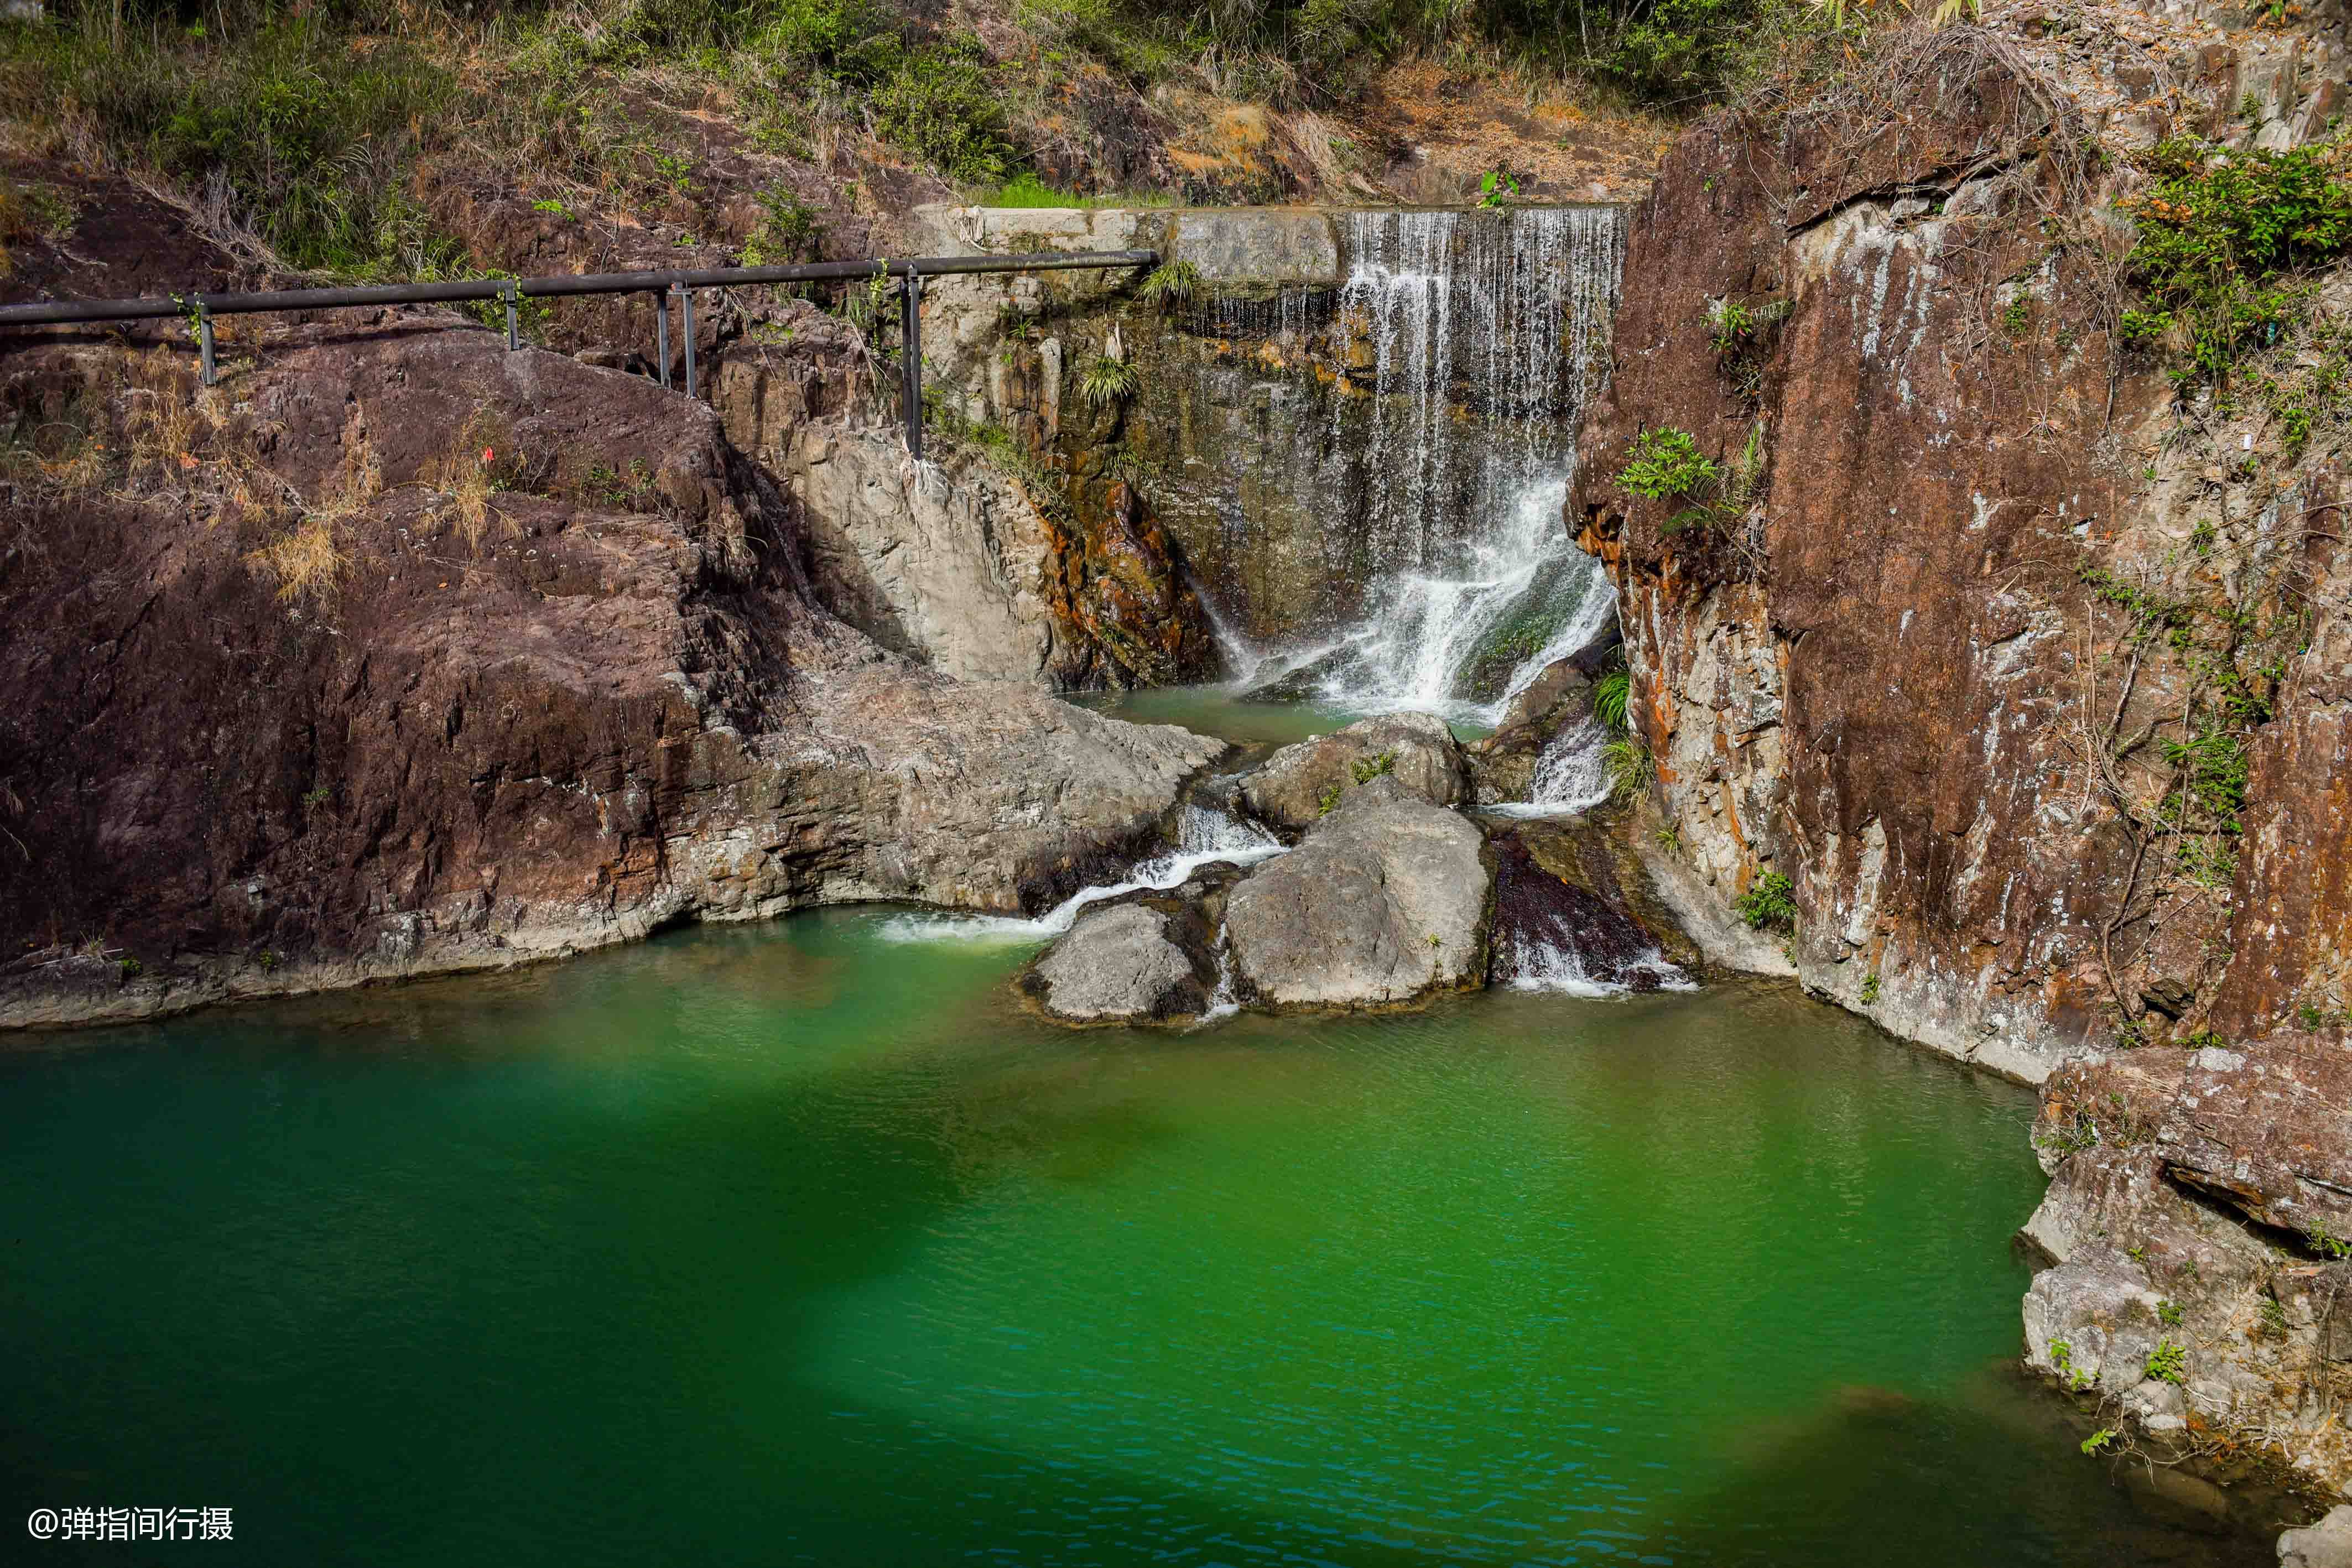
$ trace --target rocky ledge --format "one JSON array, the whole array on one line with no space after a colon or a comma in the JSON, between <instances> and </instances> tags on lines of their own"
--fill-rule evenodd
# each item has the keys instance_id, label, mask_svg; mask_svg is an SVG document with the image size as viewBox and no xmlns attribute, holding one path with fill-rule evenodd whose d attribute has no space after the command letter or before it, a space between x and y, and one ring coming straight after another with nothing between
<instances>
[{"instance_id":1,"label":"rocky ledge","mask_svg":"<svg viewBox=\"0 0 2352 1568\"><path fill-rule=\"evenodd\" d=\"M2029 1360L2120 1430L2144 1434L2164 1455L2227 1459L2236 1450L2268 1446L2290 1455L2305 1479L2332 1490L2352 1473L2352 1446L2340 1414L2352 1398L2352 1050L2283 1036L2243 1047L2091 1054L2066 1064L2047 1084L2034 1144L2053 1182L2024 1233L2055 1265L2037 1275L2024 1306Z\"/></svg>"},{"instance_id":2,"label":"rocky ledge","mask_svg":"<svg viewBox=\"0 0 2352 1568\"><path fill-rule=\"evenodd\" d=\"M80 467L8 481L0 682L17 696L0 716L0 821L7 859L39 873L0 877L0 925L32 936L0 972L0 1024L65 1023L152 1014L232 998L512 964L636 937L676 919L754 919L815 904L887 898L1003 913L1035 912L1125 864L1153 839L1183 783L1226 748L1175 727L1131 726L1061 704L1030 683L958 680L885 649L821 609L809 590L797 503L732 444L711 411L635 378L439 322L390 321L366 335L296 328L207 391L184 357L63 341L12 357L5 397L18 420L98 420Z\"/></svg>"}]
</instances>

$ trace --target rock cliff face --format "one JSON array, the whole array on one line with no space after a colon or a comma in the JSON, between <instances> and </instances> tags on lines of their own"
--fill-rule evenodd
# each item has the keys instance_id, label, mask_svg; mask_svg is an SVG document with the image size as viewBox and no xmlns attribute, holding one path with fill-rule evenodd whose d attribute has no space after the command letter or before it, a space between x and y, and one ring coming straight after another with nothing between
<instances>
[{"instance_id":1,"label":"rock cliff face","mask_svg":"<svg viewBox=\"0 0 2352 1568\"><path fill-rule=\"evenodd\" d=\"M2344 53L2341 33L2228 35L2205 19L2087 6L2053 32L2042 11L1990 6L1985 27L1910 36L1813 102L1706 125L1675 148L1632 227L1611 391L1588 416L1567 522L1619 587L1636 731L1657 763L1654 798L1683 892L1720 910L1770 872L1794 884L1787 959L1808 987L1941 1051L2049 1088L2042 1146L2057 1179L2030 1234L2062 1264L2038 1281L2026 1316L2035 1364L2207 1459L2227 1442L2268 1445L2324 1490L2347 1485L2333 1298L2346 1062L2344 965L2352 911L2352 800L2345 795L2348 558L2338 530L2341 433L2288 444L2255 400L2176 395L2161 358L2116 338L2132 152L2176 131L2282 146L2325 131ZM1664 431L1686 432L1719 477L1636 491L1618 476ZM2201 798L2200 746L2232 777ZM2151 1378L2148 1355L2169 1341L2186 1365ZM2323 312L2343 311L2342 280L2321 288Z\"/></svg>"},{"instance_id":2,"label":"rock cliff face","mask_svg":"<svg viewBox=\"0 0 2352 1568\"><path fill-rule=\"evenodd\" d=\"M710 411L636 379L439 322L363 333L292 328L206 393L184 358L63 344L12 357L8 402L34 421L81 420L90 438L73 459L10 479L0 592L0 683L17 695L0 719L0 927L13 934L0 1016L17 1024L146 1013L216 998L513 962L629 938L673 918L751 918L822 902L896 897L1008 913L1047 905L1152 841L1182 781L1223 748L1174 728L1131 727L1064 706L1026 682L961 682L891 653L819 610L806 590L793 502L730 444Z\"/></svg>"}]
</instances>

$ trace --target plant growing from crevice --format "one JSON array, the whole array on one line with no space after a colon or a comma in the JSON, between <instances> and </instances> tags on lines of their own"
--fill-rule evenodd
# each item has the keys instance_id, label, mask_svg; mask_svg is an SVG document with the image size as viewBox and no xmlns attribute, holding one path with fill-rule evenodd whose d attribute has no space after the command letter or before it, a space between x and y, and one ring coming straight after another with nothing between
<instances>
[{"instance_id":1,"label":"plant growing from crevice","mask_svg":"<svg viewBox=\"0 0 2352 1568\"><path fill-rule=\"evenodd\" d=\"M1395 752L1385 752L1375 758L1355 759L1351 765L1351 770L1356 783L1360 786L1370 783L1373 779L1392 773L1396 760Z\"/></svg>"},{"instance_id":2,"label":"plant growing from crevice","mask_svg":"<svg viewBox=\"0 0 2352 1568\"><path fill-rule=\"evenodd\" d=\"M1780 329L1792 308L1789 300L1775 298L1750 304L1728 296L1709 299L1706 317L1710 345L1716 356L1718 370L1735 394L1752 410L1761 396L1765 374Z\"/></svg>"},{"instance_id":3,"label":"plant growing from crevice","mask_svg":"<svg viewBox=\"0 0 2352 1568\"><path fill-rule=\"evenodd\" d=\"M1746 892L1734 900L1734 910L1752 930L1773 929L1792 930L1798 912L1793 897L1793 885L1788 877L1778 871L1765 871L1758 875Z\"/></svg>"},{"instance_id":4,"label":"plant growing from crevice","mask_svg":"<svg viewBox=\"0 0 2352 1568\"><path fill-rule=\"evenodd\" d=\"M2077 1366L2072 1360L2070 1341L2053 1338L2049 1343L2049 1357L2053 1368L2071 1391L2081 1393L2095 1383L2095 1375L2090 1370Z\"/></svg>"},{"instance_id":5,"label":"plant growing from crevice","mask_svg":"<svg viewBox=\"0 0 2352 1568\"><path fill-rule=\"evenodd\" d=\"M1129 361L1098 352L1092 357L1078 378L1079 394L1090 408L1100 411L1125 404L1134 397L1139 389L1139 379L1134 367Z\"/></svg>"},{"instance_id":6,"label":"plant growing from crevice","mask_svg":"<svg viewBox=\"0 0 2352 1568\"><path fill-rule=\"evenodd\" d=\"M1175 260L1161 263L1147 275L1137 288L1136 297L1139 302L1165 310L1188 305L1204 290L1204 281L1197 267L1190 261Z\"/></svg>"},{"instance_id":7,"label":"plant growing from crevice","mask_svg":"<svg viewBox=\"0 0 2352 1568\"><path fill-rule=\"evenodd\" d=\"M1630 800L1646 792L1655 776L1654 759L1647 747L1637 737L1628 736L1606 742L1602 753L1604 774L1609 785L1611 799L1620 802Z\"/></svg>"},{"instance_id":8,"label":"plant growing from crevice","mask_svg":"<svg viewBox=\"0 0 2352 1568\"><path fill-rule=\"evenodd\" d=\"M2117 204L2138 228L2126 266L2143 292L2145 308L2123 312L2116 326L2122 340L2154 347L2176 337L2186 345L2186 362L2173 373L2182 387L2225 379L2244 352L2273 344L2308 316L2314 296L2313 273L2352 249L2352 185L2342 171L2346 141L2341 137L2284 151L2224 149L2205 141L2179 137L2158 144L2143 160L2152 180L2145 190Z\"/></svg>"},{"instance_id":9,"label":"plant growing from crevice","mask_svg":"<svg viewBox=\"0 0 2352 1568\"><path fill-rule=\"evenodd\" d=\"M1626 462L1616 476L1617 486L1629 494L1654 501L1696 501L1711 494L1721 476L1721 465L1700 451L1696 435L1674 426L1645 429L1637 434Z\"/></svg>"},{"instance_id":10,"label":"plant growing from crevice","mask_svg":"<svg viewBox=\"0 0 2352 1568\"><path fill-rule=\"evenodd\" d=\"M2144 1364L2143 1374L2145 1377L2179 1385L2185 1380L2185 1347L2168 1340L2160 1342L2148 1354Z\"/></svg>"},{"instance_id":11,"label":"plant growing from crevice","mask_svg":"<svg viewBox=\"0 0 2352 1568\"><path fill-rule=\"evenodd\" d=\"M1880 997L1882 985L1880 973L1874 971L1866 975L1860 988L1860 1001L1866 1006L1874 1004Z\"/></svg>"},{"instance_id":12,"label":"plant growing from crevice","mask_svg":"<svg viewBox=\"0 0 2352 1568\"><path fill-rule=\"evenodd\" d=\"M1591 706L1595 718L1611 732L1619 735L1627 733L1629 727L1630 672L1622 665L1602 674L1591 688Z\"/></svg>"},{"instance_id":13,"label":"plant growing from crevice","mask_svg":"<svg viewBox=\"0 0 2352 1568\"><path fill-rule=\"evenodd\" d=\"M1521 190L1517 179L1506 170L1488 170L1481 176L1478 205L1482 208L1495 208L1518 197Z\"/></svg>"}]
</instances>

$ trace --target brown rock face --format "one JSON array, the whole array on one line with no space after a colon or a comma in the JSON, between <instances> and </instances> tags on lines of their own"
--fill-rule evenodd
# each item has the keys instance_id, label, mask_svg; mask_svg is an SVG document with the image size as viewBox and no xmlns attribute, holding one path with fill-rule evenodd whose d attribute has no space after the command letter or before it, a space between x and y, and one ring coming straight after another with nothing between
<instances>
[{"instance_id":1,"label":"brown rock face","mask_svg":"<svg viewBox=\"0 0 2352 1568\"><path fill-rule=\"evenodd\" d=\"M1632 229L1611 392L1588 415L1566 525L1619 585L1636 730L1652 750L1673 856L1725 904L1769 871L1790 879L1799 913L1790 952L1805 984L1916 1040L2047 1087L2038 1142L2055 1179L2027 1233L2059 1262L2037 1279L2024 1309L2030 1360L2155 1433L2210 1454L2212 1433L2284 1454L2323 1488L2352 1479L2336 1407L2352 1385L2336 1351L2352 1180L2352 1055L2343 1040L2352 936L2352 796L2346 792L2352 563L2336 528L2343 476L2326 451L2284 448L2260 415L2210 399L2182 412L2158 357L2114 341L2116 268L2132 240L2101 215L2134 178L2124 160L2081 160L2091 130L2144 145L2165 117L2083 89L2105 22L2045 48L2011 19L1906 41L1842 89L1768 125L1717 121L1680 143ZM2208 733L2244 771L2245 800L2219 829L2186 828L2186 748ZM1654 499L1620 479L1646 432L1685 431L1723 476ZM2186 1351L2178 1382L2146 1370L2166 1343ZM2251 658L2264 626L2297 632Z\"/></svg>"},{"instance_id":2,"label":"brown rock face","mask_svg":"<svg viewBox=\"0 0 2352 1568\"><path fill-rule=\"evenodd\" d=\"M2092 207L2094 171L2055 148L2063 99L1957 42L1922 44L1905 68L1906 110L1801 115L1769 134L1718 123L1683 141L1632 230L1612 390L1587 419L1567 523L1619 584L1638 730L1656 757L1660 800L1690 862L1727 901L1767 870L1790 877L1801 912L1794 956L1804 980L1905 1034L2029 1082L2124 1021L2156 1033L2265 1032L2286 1022L2298 998L2340 988L2352 906L2352 801L2343 783L2345 620L2330 608L2290 666L2273 719L2244 732L2252 778L2242 837L2199 871L2158 821L2167 753L2230 651L2166 645L2135 622L2131 594L2156 593L2255 625L2345 577L2342 546L2299 523L2285 550L2228 539L2323 509L2339 482L2318 456L2263 479L2178 439L2160 366L2109 340L2114 299L2101 261L2129 244L2088 220L2074 244L2053 249L2043 221ZM1688 499L1643 500L1616 482L1643 430L1685 430L1726 474L1711 526L1671 528ZM1717 329L1727 304L1757 324L1734 346Z\"/></svg>"},{"instance_id":3,"label":"brown rock face","mask_svg":"<svg viewBox=\"0 0 2352 1568\"><path fill-rule=\"evenodd\" d=\"M107 420L88 470L11 480L1 580L0 921L10 965L0 1018L22 1022L153 1010L226 995L513 961L632 937L667 919L753 917L825 900L899 897L1005 912L1046 905L1152 838L1181 782L1223 748L1173 728L1131 727L1065 706L1028 685L957 683L887 653L806 601L788 499L727 442L710 411L642 381L445 324L393 324L371 335L293 330L206 394L183 359L126 362L115 350L58 347L15 358L5 395L17 411L72 408ZM60 989L48 956L90 946L140 960L138 976Z\"/></svg>"}]
</instances>

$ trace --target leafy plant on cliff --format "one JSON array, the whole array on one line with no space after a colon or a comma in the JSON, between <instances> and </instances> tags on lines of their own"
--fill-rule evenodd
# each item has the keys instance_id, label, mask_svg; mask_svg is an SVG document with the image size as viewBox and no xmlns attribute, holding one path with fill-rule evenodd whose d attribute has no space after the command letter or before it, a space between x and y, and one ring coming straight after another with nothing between
<instances>
[{"instance_id":1,"label":"leafy plant on cliff","mask_svg":"<svg viewBox=\"0 0 2352 1568\"><path fill-rule=\"evenodd\" d=\"M1187 305L1204 289L1204 281L1196 265L1189 261L1174 260L1162 262L1145 277L1137 290L1137 300L1165 309Z\"/></svg>"},{"instance_id":2,"label":"leafy plant on cliff","mask_svg":"<svg viewBox=\"0 0 2352 1568\"><path fill-rule=\"evenodd\" d=\"M1622 801L1630 800L1646 792L1655 774L1654 760L1649 749L1637 738L1628 737L1607 742L1603 749L1603 764L1612 800Z\"/></svg>"},{"instance_id":3,"label":"leafy plant on cliff","mask_svg":"<svg viewBox=\"0 0 2352 1568\"><path fill-rule=\"evenodd\" d=\"M2145 292L2147 308L2125 312L2118 324L2124 339L2154 344L2176 334L2186 342L2188 365L2176 374L2184 383L2224 378L2242 352L2275 342L2308 313L2313 290L2308 275L2352 249L2352 143L2341 137L2289 151L2225 150L2204 141L2179 137L2154 147L2144 161L2152 181L2145 190L2117 204L2137 224L2137 237L2128 259L2131 275Z\"/></svg>"},{"instance_id":4,"label":"leafy plant on cliff","mask_svg":"<svg viewBox=\"0 0 2352 1568\"><path fill-rule=\"evenodd\" d=\"M1370 782L1373 779L1392 773L1396 763L1396 753L1385 751L1375 758L1358 758L1351 765L1351 770L1356 783L1360 786Z\"/></svg>"},{"instance_id":5,"label":"leafy plant on cliff","mask_svg":"<svg viewBox=\"0 0 2352 1568\"><path fill-rule=\"evenodd\" d=\"M1131 400L1140 387L1138 374L1131 363L1098 352L1092 357L1080 375L1078 384L1079 394L1089 406L1099 411L1127 402Z\"/></svg>"},{"instance_id":6,"label":"leafy plant on cliff","mask_svg":"<svg viewBox=\"0 0 2352 1568\"><path fill-rule=\"evenodd\" d=\"M1702 452L1693 433L1668 426L1643 430L1636 437L1626 461L1615 478L1619 486L1629 494L1657 501L1697 500L1710 494L1721 476L1720 465Z\"/></svg>"},{"instance_id":7,"label":"leafy plant on cliff","mask_svg":"<svg viewBox=\"0 0 2352 1568\"><path fill-rule=\"evenodd\" d=\"M2175 1343L2168 1340L2160 1342L2148 1354L2144 1364L2144 1374L2146 1377L2179 1385L2183 1382L2185 1375L2185 1348Z\"/></svg>"},{"instance_id":8,"label":"leafy plant on cliff","mask_svg":"<svg viewBox=\"0 0 2352 1568\"><path fill-rule=\"evenodd\" d=\"M1798 912L1793 897L1793 886L1789 878L1776 870L1761 873L1734 902L1734 909L1751 929L1792 929Z\"/></svg>"}]
</instances>

